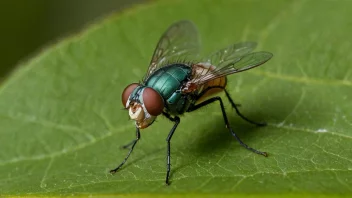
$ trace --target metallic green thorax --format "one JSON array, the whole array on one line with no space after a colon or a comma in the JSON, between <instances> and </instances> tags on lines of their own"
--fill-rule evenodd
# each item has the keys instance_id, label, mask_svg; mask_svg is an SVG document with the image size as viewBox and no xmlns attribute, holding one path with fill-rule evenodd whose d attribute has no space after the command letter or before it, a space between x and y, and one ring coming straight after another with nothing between
<instances>
[{"instance_id":1,"label":"metallic green thorax","mask_svg":"<svg viewBox=\"0 0 352 198\"><path fill-rule=\"evenodd\" d=\"M173 65L166 66L161 68L152 74L148 79L145 84L148 87L150 87L157 91L162 97L164 100L166 109L170 114L176 115L184 113L192 102L192 100L190 96L182 94L181 91L181 87L191 74L192 69L188 66L183 64L171 64Z\"/></svg>"}]
</instances>

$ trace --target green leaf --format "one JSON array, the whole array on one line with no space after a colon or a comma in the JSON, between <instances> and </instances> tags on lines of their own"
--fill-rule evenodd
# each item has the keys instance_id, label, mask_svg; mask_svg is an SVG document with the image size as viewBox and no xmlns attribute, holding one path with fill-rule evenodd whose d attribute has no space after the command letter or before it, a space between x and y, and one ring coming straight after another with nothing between
<instances>
[{"instance_id":1,"label":"green leaf","mask_svg":"<svg viewBox=\"0 0 352 198\"><path fill-rule=\"evenodd\" d=\"M0 90L0 195L59 195L64 194L105 195L132 193L138 196L149 196L170 194L202 196L202 193L234 195L240 196L249 193L256 197L269 196L273 194L305 197L314 194L351 194L352 190L352 77L351 32L352 18L350 14L351 1L304 0L288 1L197 1L180 0L176 1L157 1L111 17L90 27L82 33L49 48L26 64L20 66L2 86ZM233 128L242 140L250 146L270 153L267 158L255 154L241 147L225 128L218 103L195 112L184 115L172 141L172 161L171 186L165 186L166 137L173 124L163 117L142 132L142 136L131 157L122 169L113 176L107 172L118 165L128 152L118 148L136 138L133 122L128 120L128 113L123 111L120 99L122 90L130 83L139 81L143 76L159 37L168 26L179 19L190 19L197 24L202 37L204 54L236 42L246 40L259 42L259 50L271 51L275 57L261 67L229 77L228 89L240 107L241 112L250 119L269 122L267 127L256 127L240 119L226 101L227 112Z\"/></svg>"}]
</instances>

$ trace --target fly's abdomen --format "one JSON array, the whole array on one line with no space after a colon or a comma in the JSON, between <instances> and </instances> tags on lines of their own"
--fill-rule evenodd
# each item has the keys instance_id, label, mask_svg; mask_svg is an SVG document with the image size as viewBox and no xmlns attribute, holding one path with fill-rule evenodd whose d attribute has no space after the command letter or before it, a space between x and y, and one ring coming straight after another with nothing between
<instances>
[{"instance_id":1,"label":"fly's abdomen","mask_svg":"<svg viewBox=\"0 0 352 198\"><path fill-rule=\"evenodd\" d=\"M201 97L197 100L197 104L198 103L205 100L207 98L224 90L226 86L227 82L227 80L226 76L218 78L217 78L206 83L200 87L200 93Z\"/></svg>"},{"instance_id":2,"label":"fly's abdomen","mask_svg":"<svg viewBox=\"0 0 352 198\"><path fill-rule=\"evenodd\" d=\"M191 68L189 66L181 64L174 64L172 65L163 67L158 70L147 80L146 85L147 86L152 88L158 92L160 93L160 94L168 104L172 104L178 101L180 97L179 94L178 96L176 91L179 90L183 82L187 79L191 72Z\"/></svg>"}]
</instances>

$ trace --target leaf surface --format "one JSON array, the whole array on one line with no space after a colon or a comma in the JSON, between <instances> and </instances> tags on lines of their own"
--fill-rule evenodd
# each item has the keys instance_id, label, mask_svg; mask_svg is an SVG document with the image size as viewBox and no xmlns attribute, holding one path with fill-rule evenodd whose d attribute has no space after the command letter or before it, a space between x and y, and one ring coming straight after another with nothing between
<instances>
[{"instance_id":1,"label":"leaf surface","mask_svg":"<svg viewBox=\"0 0 352 198\"><path fill-rule=\"evenodd\" d=\"M290 1L195 1L181 0L177 1L157 1L106 19L90 27L82 33L50 47L29 62L24 64L0 87L0 195L46 195L77 194L92 195L133 193L137 195L146 194L156 195L175 194L227 193L240 195L244 193L258 194L336 194L352 192L352 59L350 38L352 19L350 12L351 1L304 0ZM120 172L113 175L108 174L109 170L117 166L127 154L127 150L121 150L120 146L133 140L135 133L133 122L128 120L128 113L121 108L121 92L128 84L139 81L143 77L155 46L163 31L172 23L181 19L189 19L196 23L201 34L204 55L238 41L257 41L259 50L273 52L274 58L259 68L229 76L228 89L244 115L254 120L268 122L268 126L259 128L240 119L226 100L225 104L231 124L241 139L250 146L269 153L267 158L255 154L241 147L225 128L219 106L215 104L184 116L172 140L172 161L171 186L165 187L166 137L173 124L162 117L149 128L142 131L142 137L129 160Z\"/></svg>"}]
</instances>

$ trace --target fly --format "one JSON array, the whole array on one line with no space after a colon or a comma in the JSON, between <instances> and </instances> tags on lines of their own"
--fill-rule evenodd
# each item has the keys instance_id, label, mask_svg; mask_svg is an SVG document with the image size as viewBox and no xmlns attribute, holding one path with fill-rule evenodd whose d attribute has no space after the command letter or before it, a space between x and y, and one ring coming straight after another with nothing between
<instances>
[{"instance_id":1,"label":"fly","mask_svg":"<svg viewBox=\"0 0 352 198\"><path fill-rule=\"evenodd\" d=\"M121 164L109 172L114 174L122 167L127 160L141 136L139 130L149 127L159 115L162 115L174 123L166 139L167 145L167 166L165 183L169 186L170 166L171 162L170 157L170 142L175 131L180 122L180 116L186 112L191 112L201 108L214 102L219 102L226 128L227 128L232 135L242 146L251 151L267 157L267 153L251 148L240 139L231 128L225 111L222 99L218 96L213 96L214 94L224 91L227 98L240 117L248 122L258 126L265 126L267 123L259 123L251 120L242 115L228 92L225 88L227 83L227 75L241 72L261 65L269 60L273 55L268 52L251 52L256 48L256 43L252 42L244 42L234 44L213 53L205 59L199 59L198 56L200 49L200 41L197 29L193 23L189 21L180 21L171 25L162 36L158 43L153 55L146 74L140 83L132 83L125 88L122 94L122 105L128 110L130 118L135 121L136 133L136 138L122 148L129 148L129 152Z\"/></svg>"}]
</instances>

